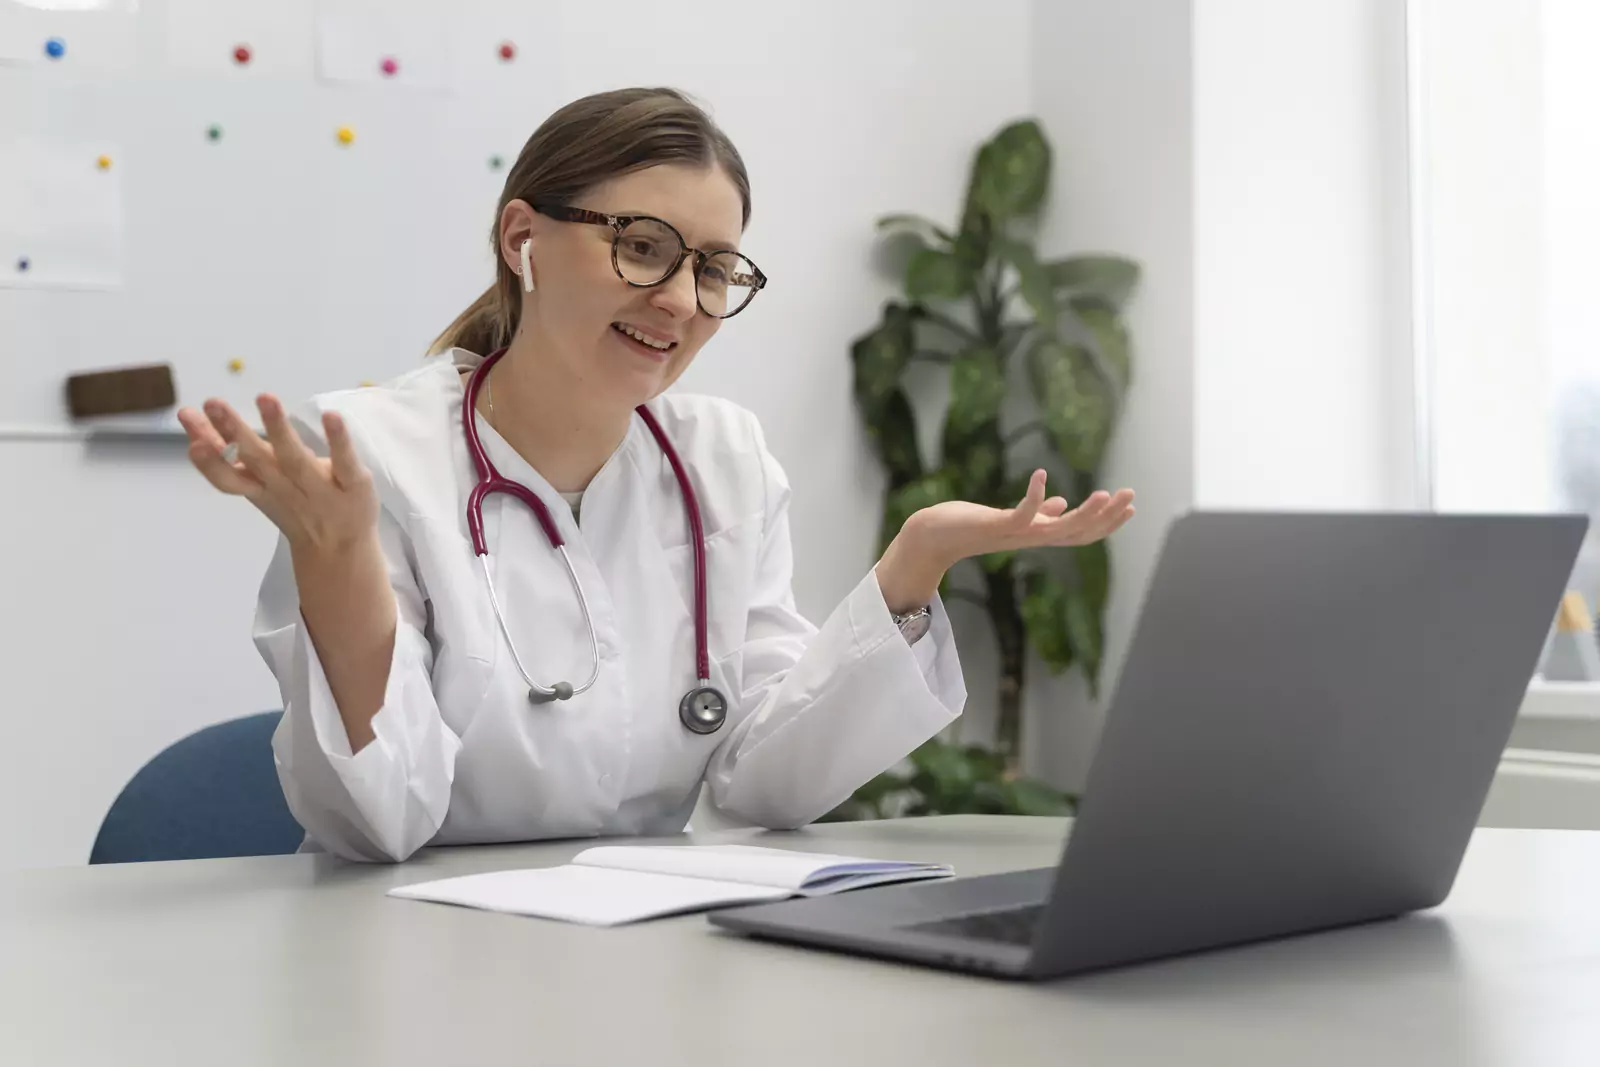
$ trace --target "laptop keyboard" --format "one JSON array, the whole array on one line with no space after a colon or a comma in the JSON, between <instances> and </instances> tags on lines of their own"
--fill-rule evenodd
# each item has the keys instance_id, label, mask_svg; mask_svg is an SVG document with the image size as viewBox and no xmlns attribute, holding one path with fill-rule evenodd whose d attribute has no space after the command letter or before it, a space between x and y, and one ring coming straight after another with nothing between
<instances>
[{"instance_id":1,"label":"laptop keyboard","mask_svg":"<svg viewBox=\"0 0 1600 1067\"><path fill-rule=\"evenodd\" d=\"M1035 927L1044 908L1043 903L975 913L911 925L906 928L914 931L979 939L1019 945L1031 944Z\"/></svg>"}]
</instances>

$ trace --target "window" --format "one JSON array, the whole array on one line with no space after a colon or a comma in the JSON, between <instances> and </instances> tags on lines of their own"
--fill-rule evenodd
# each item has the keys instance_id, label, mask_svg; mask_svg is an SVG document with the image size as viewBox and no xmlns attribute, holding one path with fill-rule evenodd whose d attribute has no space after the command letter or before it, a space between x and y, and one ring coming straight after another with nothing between
<instances>
[{"instance_id":1,"label":"window","mask_svg":"<svg viewBox=\"0 0 1600 1067\"><path fill-rule=\"evenodd\" d=\"M1600 40L1600 5L1590 0L1412 0L1410 27L1414 276L1420 434L1429 504L1440 511L1583 511L1600 527L1600 125L1593 120L1593 101L1600 98L1600 67L1592 56ZM1600 529L1585 544L1569 583L1593 619L1600 593ZM1600 678L1592 698L1600 718Z\"/></svg>"}]
</instances>

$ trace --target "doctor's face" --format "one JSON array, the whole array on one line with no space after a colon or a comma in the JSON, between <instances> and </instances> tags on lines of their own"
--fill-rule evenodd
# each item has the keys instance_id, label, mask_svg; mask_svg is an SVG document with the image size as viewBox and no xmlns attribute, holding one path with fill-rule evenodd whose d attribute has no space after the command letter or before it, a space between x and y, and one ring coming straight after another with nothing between
<instances>
[{"instance_id":1,"label":"doctor's face","mask_svg":"<svg viewBox=\"0 0 1600 1067\"><path fill-rule=\"evenodd\" d=\"M603 223L565 221L539 214L532 219L538 324L573 377L629 408L653 398L678 378L723 321L700 310L713 280L704 280L698 300L694 252L689 253L666 282L645 288L632 285L618 274L618 265L635 281L648 280L640 271L659 261L658 275L678 249L670 229L653 224L636 224L625 229L613 264L614 227ZM738 249L742 225L742 203L734 183L720 167L701 168L674 164L646 168L596 186L567 206L614 216L653 216L675 229L686 247L707 252ZM719 278L719 263L732 257L716 257L705 270Z\"/></svg>"}]
</instances>

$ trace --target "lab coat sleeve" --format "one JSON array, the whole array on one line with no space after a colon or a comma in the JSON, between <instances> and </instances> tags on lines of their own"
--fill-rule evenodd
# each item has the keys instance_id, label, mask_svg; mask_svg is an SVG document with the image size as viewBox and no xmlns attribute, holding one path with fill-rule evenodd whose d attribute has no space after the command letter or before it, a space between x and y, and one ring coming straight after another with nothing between
<instances>
[{"instance_id":1,"label":"lab coat sleeve","mask_svg":"<svg viewBox=\"0 0 1600 1067\"><path fill-rule=\"evenodd\" d=\"M380 536L397 602L397 631L383 702L372 723L375 739L354 755L340 713L302 617L288 546L281 537L261 587L254 628L255 645L278 681L284 712L272 742L286 803L313 843L348 859L380 862L404 860L434 836L446 814L460 740L442 720L431 684L432 650L426 635L426 605L413 571L403 532L385 507L379 516ZM297 428L315 448L321 436L297 419Z\"/></svg>"},{"instance_id":2,"label":"lab coat sleeve","mask_svg":"<svg viewBox=\"0 0 1600 1067\"><path fill-rule=\"evenodd\" d=\"M797 612L792 595L792 553L788 517L789 485L780 466L768 453L755 426L753 451L763 459L767 489L763 540L745 642L739 654L740 707L750 709L714 753L706 774L712 804L730 818L771 828L792 828L811 822L847 799L856 788L896 763L959 716L968 696L944 604L935 597L930 629L915 645L908 644L894 623L874 573L870 570L818 628Z\"/></svg>"}]
</instances>

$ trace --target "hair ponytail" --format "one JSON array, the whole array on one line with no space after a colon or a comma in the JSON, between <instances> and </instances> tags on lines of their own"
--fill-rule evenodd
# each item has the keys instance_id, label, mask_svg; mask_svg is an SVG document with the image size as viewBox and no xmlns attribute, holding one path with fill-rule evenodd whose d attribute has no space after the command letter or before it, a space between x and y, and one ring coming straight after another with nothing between
<instances>
[{"instance_id":1,"label":"hair ponytail","mask_svg":"<svg viewBox=\"0 0 1600 1067\"><path fill-rule=\"evenodd\" d=\"M507 177L489 234L496 265L495 282L448 326L429 347L430 356L458 347L483 355L509 344L519 324L523 297L520 280L500 255L500 217L511 200L569 203L590 188L609 179L651 166L672 163L722 167L733 181L741 197L745 225L749 221L751 205L748 175L737 149L706 113L679 91L668 88L632 88L594 94L565 105L549 117L527 141Z\"/></svg>"}]
</instances>

